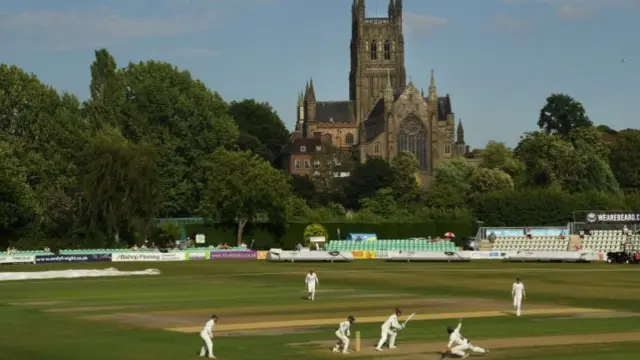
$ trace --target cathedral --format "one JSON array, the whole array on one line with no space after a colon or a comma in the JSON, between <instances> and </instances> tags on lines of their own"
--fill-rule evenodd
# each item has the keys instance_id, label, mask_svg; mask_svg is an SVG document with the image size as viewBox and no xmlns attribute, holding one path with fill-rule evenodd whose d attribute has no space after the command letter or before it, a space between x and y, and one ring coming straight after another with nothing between
<instances>
[{"instance_id":1,"label":"cathedral","mask_svg":"<svg viewBox=\"0 0 640 360\"><path fill-rule=\"evenodd\" d=\"M415 154L420 164L420 179L423 185L439 163L448 159L466 154L468 150L464 140L464 132L461 121L456 125L450 95L439 96L433 70L430 77L430 83L426 94L407 79L405 67L405 47L402 16L402 0L389 0L388 17L365 18L365 0L352 0L352 35L350 48L351 66L349 78L349 100L339 101L323 101L316 98L313 80L308 82L304 91L299 94L297 105L297 119L294 138L320 138L338 148L356 152L363 163L370 157L381 157L390 162L398 152L409 151Z\"/></svg>"}]
</instances>

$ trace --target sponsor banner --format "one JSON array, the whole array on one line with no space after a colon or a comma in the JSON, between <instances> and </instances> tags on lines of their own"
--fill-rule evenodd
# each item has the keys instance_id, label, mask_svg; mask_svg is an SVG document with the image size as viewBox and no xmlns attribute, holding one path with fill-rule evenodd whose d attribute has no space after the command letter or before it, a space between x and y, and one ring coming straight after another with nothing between
<instances>
[{"instance_id":1,"label":"sponsor banner","mask_svg":"<svg viewBox=\"0 0 640 360\"><path fill-rule=\"evenodd\" d=\"M471 259L482 260L503 259L505 258L506 252L492 251L472 251L471 253L470 251Z\"/></svg>"},{"instance_id":2,"label":"sponsor banner","mask_svg":"<svg viewBox=\"0 0 640 360\"><path fill-rule=\"evenodd\" d=\"M549 227L547 228L533 228L529 229L529 233L534 237L558 237L566 235L570 233L566 227Z\"/></svg>"},{"instance_id":3,"label":"sponsor banner","mask_svg":"<svg viewBox=\"0 0 640 360\"><path fill-rule=\"evenodd\" d=\"M354 259L375 259L376 257L376 252L374 251L368 251L354 250L356 251L351 251L351 253Z\"/></svg>"},{"instance_id":4,"label":"sponsor banner","mask_svg":"<svg viewBox=\"0 0 640 360\"><path fill-rule=\"evenodd\" d=\"M32 264L36 262L36 256L34 255L2 255L4 256L0 256L0 264L27 264L31 263Z\"/></svg>"},{"instance_id":5,"label":"sponsor banner","mask_svg":"<svg viewBox=\"0 0 640 360\"><path fill-rule=\"evenodd\" d=\"M486 231L486 236L489 237L494 234L497 237L520 237L525 235L525 229L523 228L512 229L496 228L487 228Z\"/></svg>"},{"instance_id":6,"label":"sponsor banner","mask_svg":"<svg viewBox=\"0 0 640 360\"><path fill-rule=\"evenodd\" d=\"M255 257L259 260L266 260L268 257L269 251L257 251L257 256Z\"/></svg>"},{"instance_id":7,"label":"sponsor banner","mask_svg":"<svg viewBox=\"0 0 640 360\"><path fill-rule=\"evenodd\" d=\"M227 259L232 260L253 260L257 259L257 251L251 250L223 250L211 252L211 260L223 260Z\"/></svg>"},{"instance_id":8,"label":"sponsor banner","mask_svg":"<svg viewBox=\"0 0 640 360\"><path fill-rule=\"evenodd\" d=\"M355 233L351 233L347 236L347 240L354 241L376 241L377 239L377 235L375 234L369 234Z\"/></svg>"},{"instance_id":9,"label":"sponsor banner","mask_svg":"<svg viewBox=\"0 0 640 360\"><path fill-rule=\"evenodd\" d=\"M210 258L210 253L208 252L187 252L186 255L186 259L189 260L209 260Z\"/></svg>"},{"instance_id":10,"label":"sponsor banner","mask_svg":"<svg viewBox=\"0 0 640 360\"><path fill-rule=\"evenodd\" d=\"M640 212L602 212L592 212L587 214L585 219L587 223L640 223Z\"/></svg>"},{"instance_id":11,"label":"sponsor banner","mask_svg":"<svg viewBox=\"0 0 640 360\"><path fill-rule=\"evenodd\" d=\"M151 262L174 261L183 261L187 260L187 253L183 252L166 253L140 252L142 253L130 252L126 252L122 253L114 253L112 259L113 262Z\"/></svg>"},{"instance_id":12,"label":"sponsor banner","mask_svg":"<svg viewBox=\"0 0 640 360\"><path fill-rule=\"evenodd\" d=\"M35 256L35 261L37 264L48 263L80 262L112 261L112 254L103 253L105 254L84 254L72 255L68 254L56 255L39 255Z\"/></svg>"}]
</instances>

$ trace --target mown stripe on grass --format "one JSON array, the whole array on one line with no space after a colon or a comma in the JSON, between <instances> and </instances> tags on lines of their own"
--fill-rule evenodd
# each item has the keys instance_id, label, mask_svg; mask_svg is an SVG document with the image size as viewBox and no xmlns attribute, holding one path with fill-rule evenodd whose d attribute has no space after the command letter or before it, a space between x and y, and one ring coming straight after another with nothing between
<instances>
[{"instance_id":1,"label":"mown stripe on grass","mask_svg":"<svg viewBox=\"0 0 640 360\"><path fill-rule=\"evenodd\" d=\"M252 323L222 324L216 326L216 331L226 331L249 330L286 328L297 327L305 327L335 325L344 320L343 318L332 318L328 319L313 319L282 321L256 322ZM416 314L412 320L437 320L463 318L480 318L493 317L512 316L511 313L499 311L481 311L479 312L463 312L451 313L429 314ZM568 314L578 314L604 312L608 312L609 310L582 308L561 308L559 309L538 309L526 311L525 315L545 315ZM168 328L164 330L185 333L196 333L202 330L202 326L194 326L188 327ZM377 316L373 317L358 317L358 323L369 323L382 322L386 320L388 316Z\"/></svg>"}]
</instances>

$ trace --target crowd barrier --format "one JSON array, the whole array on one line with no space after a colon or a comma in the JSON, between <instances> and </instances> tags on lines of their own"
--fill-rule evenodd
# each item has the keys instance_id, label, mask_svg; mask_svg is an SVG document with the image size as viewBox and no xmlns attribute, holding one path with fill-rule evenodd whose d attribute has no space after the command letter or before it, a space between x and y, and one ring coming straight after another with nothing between
<instances>
[{"instance_id":1,"label":"crowd barrier","mask_svg":"<svg viewBox=\"0 0 640 360\"><path fill-rule=\"evenodd\" d=\"M136 251L109 253L42 255L0 255L0 265L19 264L39 264L93 262L161 262L241 260L265 260L273 262L349 262L355 260L366 260L379 259L390 262L464 262L480 260L500 260L508 262L584 262L607 261L606 253L601 252L579 251L550 252L546 251L458 251L454 252L420 251L353 251L349 252L327 251L287 251L280 249L272 249L268 251L257 251L251 250L241 251L233 250L211 251L197 250L193 251L159 252L152 252Z\"/></svg>"}]
</instances>

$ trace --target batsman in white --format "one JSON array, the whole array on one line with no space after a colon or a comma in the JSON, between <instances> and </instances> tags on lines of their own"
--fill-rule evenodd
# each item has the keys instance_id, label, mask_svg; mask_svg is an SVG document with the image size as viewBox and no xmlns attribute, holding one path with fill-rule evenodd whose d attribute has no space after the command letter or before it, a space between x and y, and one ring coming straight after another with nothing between
<instances>
[{"instance_id":1,"label":"batsman in white","mask_svg":"<svg viewBox=\"0 0 640 360\"><path fill-rule=\"evenodd\" d=\"M355 318L353 316L349 316L346 321L341 322L338 329L336 330L335 334L338 339L338 341L332 350L333 352L337 352L341 351L343 354L347 354L349 346L350 340L349 338L350 334L350 329L351 325L355 322Z\"/></svg>"},{"instance_id":2,"label":"batsman in white","mask_svg":"<svg viewBox=\"0 0 640 360\"><path fill-rule=\"evenodd\" d=\"M403 329L405 325L401 325L398 321L398 318L402 313L400 309L395 309L395 312L382 324L381 329L381 337L376 347L376 351L382 351L382 347L389 338L389 349L396 349L395 342L397 335L397 331Z\"/></svg>"},{"instance_id":3,"label":"batsman in white","mask_svg":"<svg viewBox=\"0 0 640 360\"><path fill-rule=\"evenodd\" d=\"M307 284L308 295L308 299L313 301L315 298L316 287L319 282L318 278L314 271L310 270L305 279L305 283Z\"/></svg>"},{"instance_id":4,"label":"batsman in white","mask_svg":"<svg viewBox=\"0 0 640 360\"><path fill-rule=\"evenodd\" d=\"M200 336L203 341L203 344L200 351L199 356L204 357L208 355L208 358L212 359L216 359L213 353L213 332L218 319L217 315L212 315L210 320L207 321L203 329L200 333Z\"/></svg>"},{"instance_id":5,"label":"batsman in white","mask_svg":"<svg viewBox=\"0 0 640 360\"><path fill-rule=\"evenodd\" d=\"M526 295L526 293L524 285L518 277L516 279L512 287L513 306L517 316L521 316L521 310L522 302Z\"/></svg>"},{"instance_id":6,"label":"batsman in white","mask_svg":"<svg viewBox=\"0 0 640 360\"><path fill-rule=\"evenodd\" d=\"M462 336L460 332L462 324L462 319L460 319L457 327L449 326L447 328L447 332L449 335L449 341L446 349L447 351L443 352L441 359L442 358L446 357L448 353L459 356L463 359L468 357L470 355L465 351L469 350L473 352L478 353L487 354L489 351L485 349L472 345L470 341L463 336Z\"/></svg>"}]
</instances>

